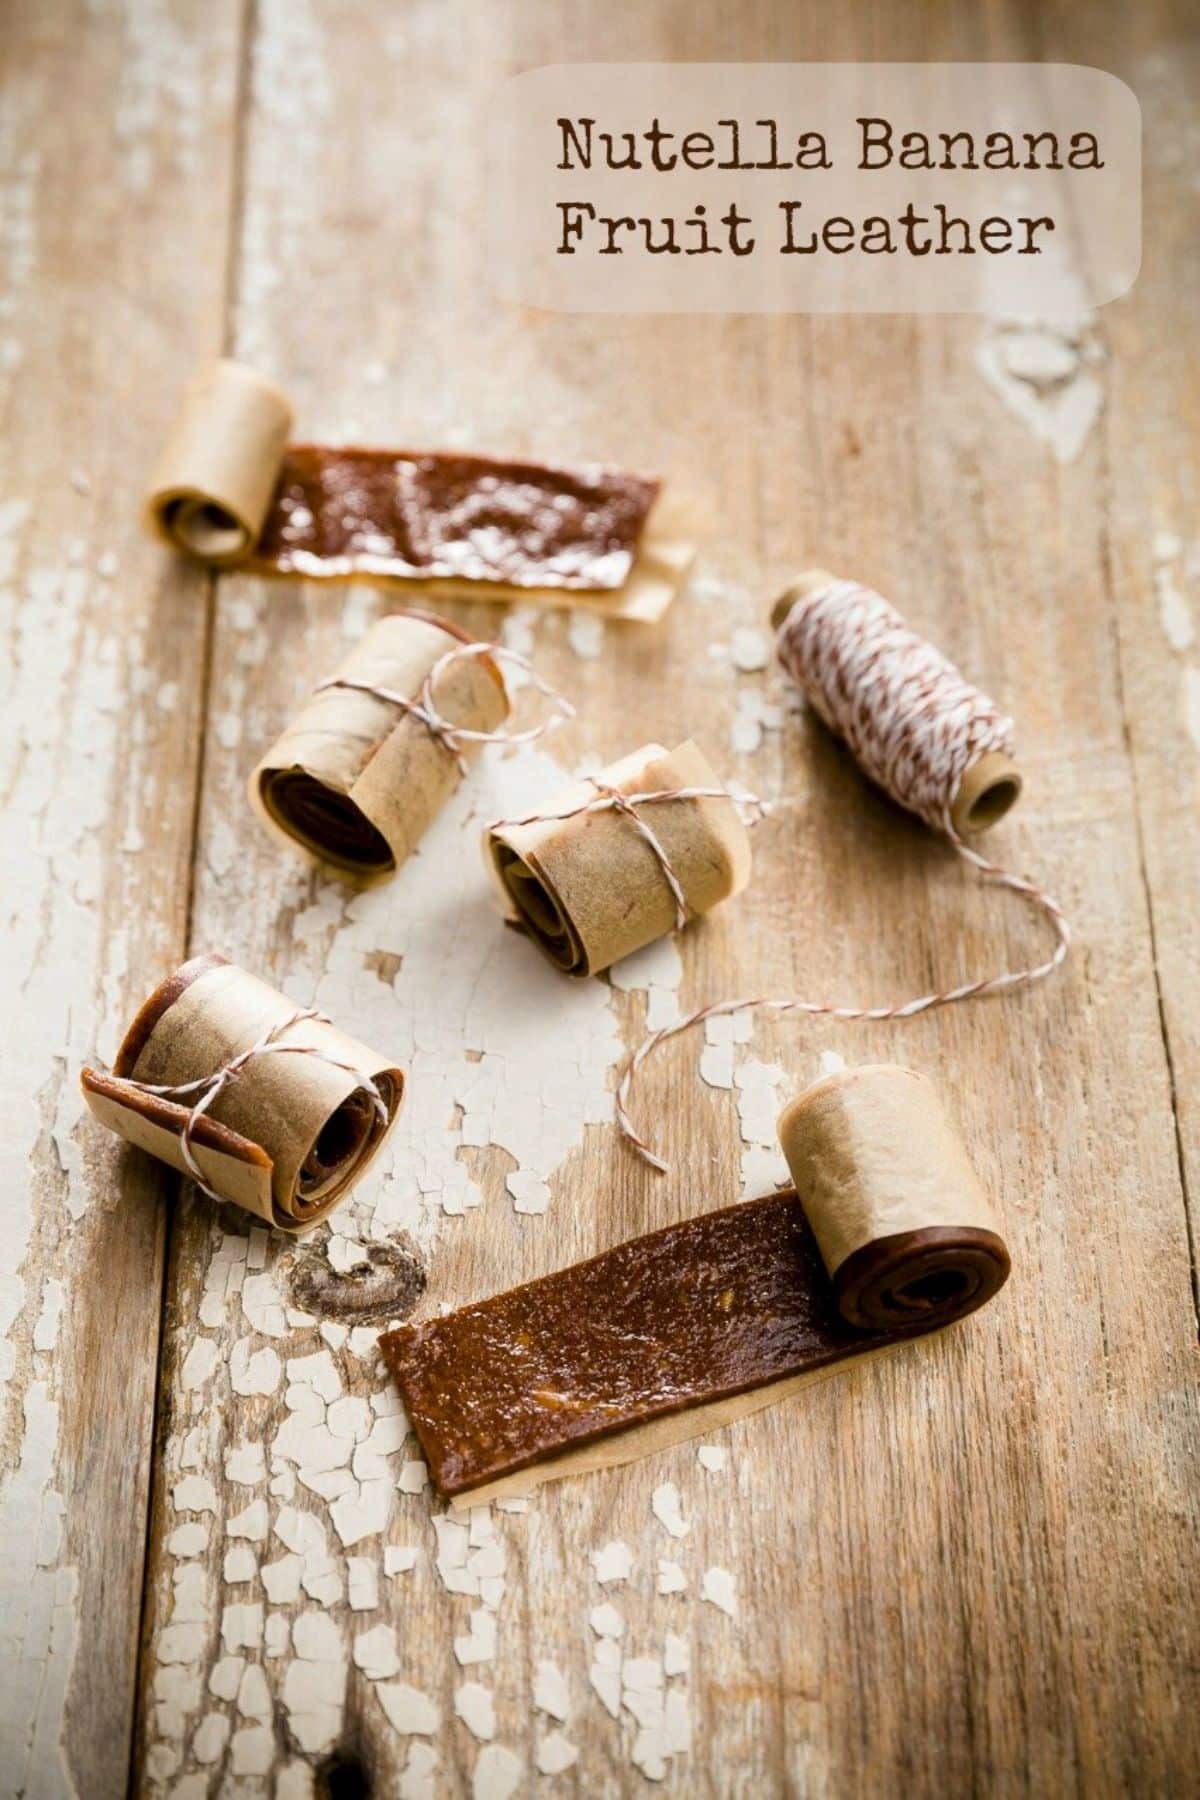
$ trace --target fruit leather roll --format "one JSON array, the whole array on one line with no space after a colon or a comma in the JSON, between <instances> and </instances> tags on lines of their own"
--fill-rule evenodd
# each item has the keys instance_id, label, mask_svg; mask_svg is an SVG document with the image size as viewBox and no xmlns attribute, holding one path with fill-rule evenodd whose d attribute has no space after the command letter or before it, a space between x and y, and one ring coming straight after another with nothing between
<instances>
[{"instance_id":1,"label":"fruit leather roll","mask_svg":"<svg viewBox=\"0 0 1200 1800\"><path fill-rule=\"evenodd\" d=\"M699 916L746 886L752 868L749 834L736 805L695 743L687 741L670 752L653 743L558 793L532 818L496 822L485 835L485 852L516 919L546 957L564 972L580 976L594 975L674 929L687 917ZM605 805L605 793L612 790L626 798L630 809Z\"/></svg>"},{"instance_id":2,"label":"fruit leather roll","mask_svg":"<svg viewBox=\"0 0 1200 1800\"><path fill-rule=\"evenodd\" d=\"M818 1244L843 1318L864 1329L906 1329L961 1316L988 1301L1009 1277L1010 1260L993 1211L934 1086L927 1078L897 1065L867 1065L837 1073L814 1085L785 1108L778 1122L779 1136L800 1200Z\"/></svg>"},{"instance_id":3,"label":"fruit leather roll","mask_svg":"<svg viewBox=\"0 0 1200 1800\"><path fill-rule=\"evenodd\" d=\"M405 860L461 779L461 761L479 748L465 740L456 751L424 721L385 693L415 701L427 676L447 653L472 641L453 623L411 610L378 620L334 673L310 698L252 773L249 789L252 805L266 823L318 860L365 886L389 876ZM508 717L509 697L500 667L487 653L451 661L437 678L432 699L442 718L475 731L492 731Z\"/></svg>"},{"instance_id":4,"label":"fruit leather roll","mask_svg":"<svg viewBox=\"0 0 1200 1800\"><path fill-rule=\"evenodd\" d=\"M404 1092L404 1073L384 1058L220 956L206 954L185 964L150 995L123 1038L112 1073L84 1068L80 1080L89 1109L107 1128L201 1183L213 1198L232 1202L284 1232L307 1231L344 1199L372 1162L396 1118Z\"/></svg>"},{"instance_id":5,"label":"fruit leather roll","mask_svg":"<svg viewBox=\"0 0 1200 1800\"><path fill-rule=\"evenodd\" d=\"M798 1187L670 1226L508 1293L386 1334L380 1342L439 1490L474 1503L554 1479L634 1459L779 1401L843 1367L956 1321L988 1299L1008 1275L1008 1257L962 1150L928 1082L902 1069L858 1069L819 1085L783 1114L784 1141ZM884 1273L838 1280L853 1259L872 1249Z\"/></svg>"},{"instance_id":6,"label":"fruit leather roll","mask_svg":"<svg viewBox=\"0 0 1200 1800\"><path fill-rule=\"evenodd\" d=\"M653 620L660 617L687 576L694 548L671 529L657 479L597 465L561 466L458 452L287 444L293 417L286 395L247 367L225 359L204 370L190 386L145 498L149 528L175 547L213 566L246 565L264 573L322 579L387 578L475 598L592 606L615 616Z\"/></svg>"}]
</instances>

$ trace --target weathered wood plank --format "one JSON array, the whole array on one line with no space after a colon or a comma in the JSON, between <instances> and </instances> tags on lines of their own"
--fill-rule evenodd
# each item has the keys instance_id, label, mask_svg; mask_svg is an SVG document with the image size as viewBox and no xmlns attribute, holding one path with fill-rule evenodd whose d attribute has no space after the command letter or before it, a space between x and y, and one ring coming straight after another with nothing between
<instances>
[{"instance_id":1,"label":"weathered wood plank","mask_svg":"<svg viewBox=\"0 0 1200 1800\"><path fill-rule=\"evenodd\" d=\"M353 901L257 836L241 788L258 752L344 643L395 598L223 581L215 640L192 945L234 954L409 1064L412 1090L391 1162L313 1246L284 1248L195 1202L181 1207L173 1237L162 1466L156 1487L143 1770L151 1789L304 1793L330 1754L363 1764L379 1793L529 1790L550 1717L535 1712L541 1661L566 1681L572 1792L627 1792L651 1760L629 1708L608 1716L602 1601L625 1657L663 1659L668 1631L688 1644L691 1670L661 1677L686 1699L694 1749L670 1760L664 1786L682 1793L1170 1790L1195 1758L1186 1684L1196 1651L1186 1468L1197 1441L1188 1254L1144 885L1108 548L1110 475L1098 415L1114 373L1095 326L1062 335L1082 429L1028 431L1030 393L1000 326L968 321L567 319L497 312L470 246L485 192L471 131L506 70L570 57L1038 54L1085 56L1078 45L876 11L697 6L572 9L569 44L557 9L416 5L397 20L278 1L259 9L235 344L292 390L305 433L475 444L666 466L713 515L707 570L684 606L655 634L515 617L505 627L582 701L579 725L550 746L487 762L393 885ZM395 1434L372 1326L339 1317L335 1271L405 1242L427 1265L427 1307L476 1296L771 1181L773 1108L832 1052L909 1059L946 1087L1009 1224L1018 1276L996 1307L958 1332L723 1433L726 1468L707 1472L687 1445L629 1471L544 1492L526 1513L476 1518L474 1545L440 1527ZM782 576L815 560L872 578L1017 714L1029 795L997 842L1047 877L1078 926L1079 948L1062 980L1021 999L869 1030L777 1026L705 1057L711 1092L694 1082L695 1047L675 1051L646 1098L675 1164L667 1182L636 1169L604 1124L606 1087L645 1009L749 990L888 998L1029 952L1034 928L1011 902L973 887L932 840L870 795L821 734L791 716L775 677L735 662ZM748 897L625 979L632 993L559 983L498 926L473 856L481 822L544 791L554 767L689 733L777 806ZM418 1687L442 1713L432 1736L399 1732L398 1680ZM629 1578L601 1586L588 1554L614 1539L630 1547ZM662 1483L676 1483L690 1530L676 1540L650 1508ZM710 1568L734 1576L736 1619L700 1598ZM483 1700L468 1682L493 1691L496 1736L481 1748ZM685 1592L659 1594L659 1559L682 1567ZM389 1575L386 1552L406 1545L416 1567Z\"/></svg>"},{"instance_id":2,"label":"weathered wood plank","mask_svg":"<svg viewBox=\"0 0 1200 1800\"><path fill-rule=\"evenodd\" d=\"M6 7L0 47L0 542L5 731L0 756L5 943L0 1005L3 1386L0 1434L0 1785L7 1794L116 1796L126 1790L134 1699L165 1239L160 1176L84 1123L77 1076L82 1061L108 1056L144 985L174 963L185 938L205 633L206 580L166 565L139 534L136 500L147 454L171 410L181 354L219 343L238 7L171 3Z\"/></svg>"},{"instance_id":3,"label":"weathered wood plank","mask_svg":"<svg viewBox=\"0 0 1200 1800\"><path fill-rule=\"evenodd\" d=\"M1189 347L1190 302L1198 276L1197 208L1190 151L1200 44L1185 11L1165 31L1132 19L1131 74L1152 125L1145 140L1145 200L1149 225L1136 305L1115 310L1112 322L1113 367L1107 425L1111 502L1110 575L1139 807L1160 1006L1170 1053L1180 1159L1191 1213L1193 1280L1196 1266L1197 1197L1200 1193L1200 1014L1194 1002L1200 977L1195 919L1200 880L1200 540L1196 523L1200 492L1196 423L1200 415L1200 375Z\"/></svg>"}]
</instances>

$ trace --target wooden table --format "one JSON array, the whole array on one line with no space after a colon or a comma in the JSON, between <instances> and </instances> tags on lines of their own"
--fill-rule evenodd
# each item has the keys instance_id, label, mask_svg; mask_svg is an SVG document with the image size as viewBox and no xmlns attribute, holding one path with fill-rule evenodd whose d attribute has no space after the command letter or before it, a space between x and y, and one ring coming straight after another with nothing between
<instances>
[{"instance_id":1,"label":"wooden table","mask_svg":"<svg viewBox=\"0 0 1200 1800\"><path fill-rule=\"evenodd\" d=\"M640 1793L654 1753L588 1679L604 1632L620 1623L628 1689L664 1681L692 1747L667 1759L663 1790L693 1795L1183 1793L1197 1768L1195 1525L1196 1337L1189 1203L1199 1172L1200 1010L1196 1005L1200 652L1197 636L1196 44L1185 5L957 8L694 1L339 4L332 0L16 0L6 18L0 117L0 542L5 620L3 1132L3 1791L203 1795ZM512 312L489 298L476 232L489 196L476 138L494 83L517 69L566 60L813 58L1039 58L1100 64L1131 82L1145 111L1146 261L1132 296L1029 347L979 318L586 318ZM1002 1299L964 1327L719 1434L725 1468L701 1467L694 1444L475 1521L465 1550L418 1482L373 1342L403 1283L379 1246L407 1246L427 1273L426 1310L480 1295L773 1182L772 1114L831 1054L905 1060L939 1080L1002 1207L1017 1269ZM579 455L666 469L709 518L700 576L661 630L583 627L568 617L457 607L461 622L525 648L579 700L579 722L548 748L490 757L394 884L362 901L274 848L247 813L246 773L301 694L394 595L205 576L139 535L138 492L192 364L223 345L287 384L305 433ZM970 882L935 839L873 795L758 661L766 606L786 574L815 561L870 579L1017 715L1027 795L994 844L1059 894L1078 932L1065 974L1031 993L886 1028L766 1024L732 1046L672 1051L646 1097L675 1165L665 1181L633 1164L608 1123L608 1088L647 1014L745 990L886 1000L1041 947L1020 904ZM412 1091L394 1157L334 1230L301 1247L269 1241L98 1132L82 1113L76 1080L164 972L202 948L220 948L405 1061ZM566 767L694 732L727 773L774 801L750 895L627 974L624 988L564 985L500 928L473 859L479 822ZM441 1710L435 1734L404 1734L403 1682ZM691 1529L672 1538L650 1501L670 1481ZM628 1578L602 1586L591 1553L626 1545ZM710 1568L733 1576L736 1617L701 1597ZM496 1611L466 1592L503 1571Z\"/></svg>"}]
</instances>

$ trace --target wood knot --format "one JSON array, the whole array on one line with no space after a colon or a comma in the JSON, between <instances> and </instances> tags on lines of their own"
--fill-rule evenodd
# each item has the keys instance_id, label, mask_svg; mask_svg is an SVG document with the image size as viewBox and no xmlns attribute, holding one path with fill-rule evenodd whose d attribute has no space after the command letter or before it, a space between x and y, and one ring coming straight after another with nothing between
<instances>
[{"instance_id":1,"label":"wood knot","mask_svg":"<svg viewBox=\"0 0 1200 1800\"><path fill-rule=\"evenodd\" d=\"M318 1316L354 1324L404 1319L412 1312L426 1287L427 1276L423 1260L409 1240L401 1238L390 1243L365 1245L365 1260L344 1272L332 1269L320 1247L299 1253L286 1278L291 1299L298 1308Z\"/></svg>"}]
</instances>

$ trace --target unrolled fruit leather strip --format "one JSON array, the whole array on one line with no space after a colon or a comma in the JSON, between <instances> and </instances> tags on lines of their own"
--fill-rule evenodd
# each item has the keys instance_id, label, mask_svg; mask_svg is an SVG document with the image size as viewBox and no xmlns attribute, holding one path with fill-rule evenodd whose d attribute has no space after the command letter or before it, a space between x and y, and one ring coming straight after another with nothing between
<instances>
[{"instance_id":1,"label":"unrolled fruit leather strip","mask_svg":"<svg viewBox=\"0 0 1200 1800\"><path fill-rule=\"evenodd\" d=\"M249 786L250 802L268 826L321 862L364 885L386 878L403 863L461 779L457 758L424 722L389 702L349 688L327 687L313 693L252 774ZM447 652L471 639L454 624L427 614L405 612L379 619L334 673L334 679L350 679L414 699L426 675ZM509 701L501 670L489 656L479 655L452 662L438 679L434 702L444 718L473 730L492 731L508 717ZM465 742L462 754L470 757L479 747Z\"/></svg>"},{"instance_id":2,"label":"unrolled fruit leather strip","mask_svg":"<svg viewBox=\"0 0 1200 1800\"><path fill-rule=\"evenodd\" d=\"M266 1053L250 1059L195 1124L191 1148L205 1182L215 1193L281 1230L292 1233L310 1229L345 1198L379 1150L399 1111L405 1075L385 1058L321 1020L304 1020L291 1026L279 1041L309 1047L324 1054ZM134 1082L169 1087L210 1076L295 1014L297 1005L267 984L217 955L206 955L186 963L150 995L124 1037L111 1074L85 1067L80 1078L87 1105L102 1124L183 1173L188 1173L180 1139L192 1102L147 1094ZM324 1057L345 1063L374 1084L385 1104L386 1125L356 1075L332 1066Z\"/></svg>"},{"instance_id":3,"label":"unrolled fruit leather strip","mask_svg":"<svg viewBox=\"0 0 1200 1800\"><path fill-rule=\"evenodd\" d=\"M710 1213L637 1239L581 1264L458 1311L386 1334L380 1343L439 1490L473 1505L544 1482L632 1460L783 1399L844 1366L955 1322L992 1296L1008 1272L1007 1250L996 1233L977 1223L983 1196L928 1084L901 1069L860 1069L832 1086L857 1128L843 1132L828 1109L831 1083L821 1083L784 1118L785 1145L801 1188ZM850 1260L876 1242L889 1277L880 1285L831 1281L825 1257L853 1210L858 1236L872 1219L882 1236L849 1253ZM910 1239L926 1232L926 1245L898 1245L892 1227L902 1219ZM888 1320L889 1329L865 1328L877 1311ZM891 1135L903 1117L909 1135Z\"/></svg>"},{"instance_id":4,"label":"unrolled fruit leather strip","mask_svg":"<svg viewBox=\"0 0 1200 1800\"><path fill-rule=\"evenodd\" d=\"M243 366L225 359L193 381L146 497L150 528L186 552L218 567L241 562L263 573L325 579L398 579L433 594L592 607L608 615L652 621L662 616L689 571L695 552L664 504L658 480L600 467L564 467L457 453L286 444L292 412L282 392Z\"/></svg>"},{"instance_id":5,"label":"unrolled fruit leather strip","mask_svg":"<svg viewBox=\"0 0 1200 1800\"><path fill-rule=\"evenodd\" d=\"M485 853L516 918L549 960L566 973L581 976L596 974L676 928L677 905L656 854L627 816L618 810L580 811L567 818L553 817L599 795L597 785L585 779L549 797L542 816L527 825L498 824L485 835ZM722 790L719 796L646 803L638 813L660 843L685 895L690 916L698 916L745 888L751 872L750 836L735 804L698 746L689 739L669 753L659 744L650 744L601 770L596 780L626 795L696 788Z\"/></svg>"}]
</instances>

